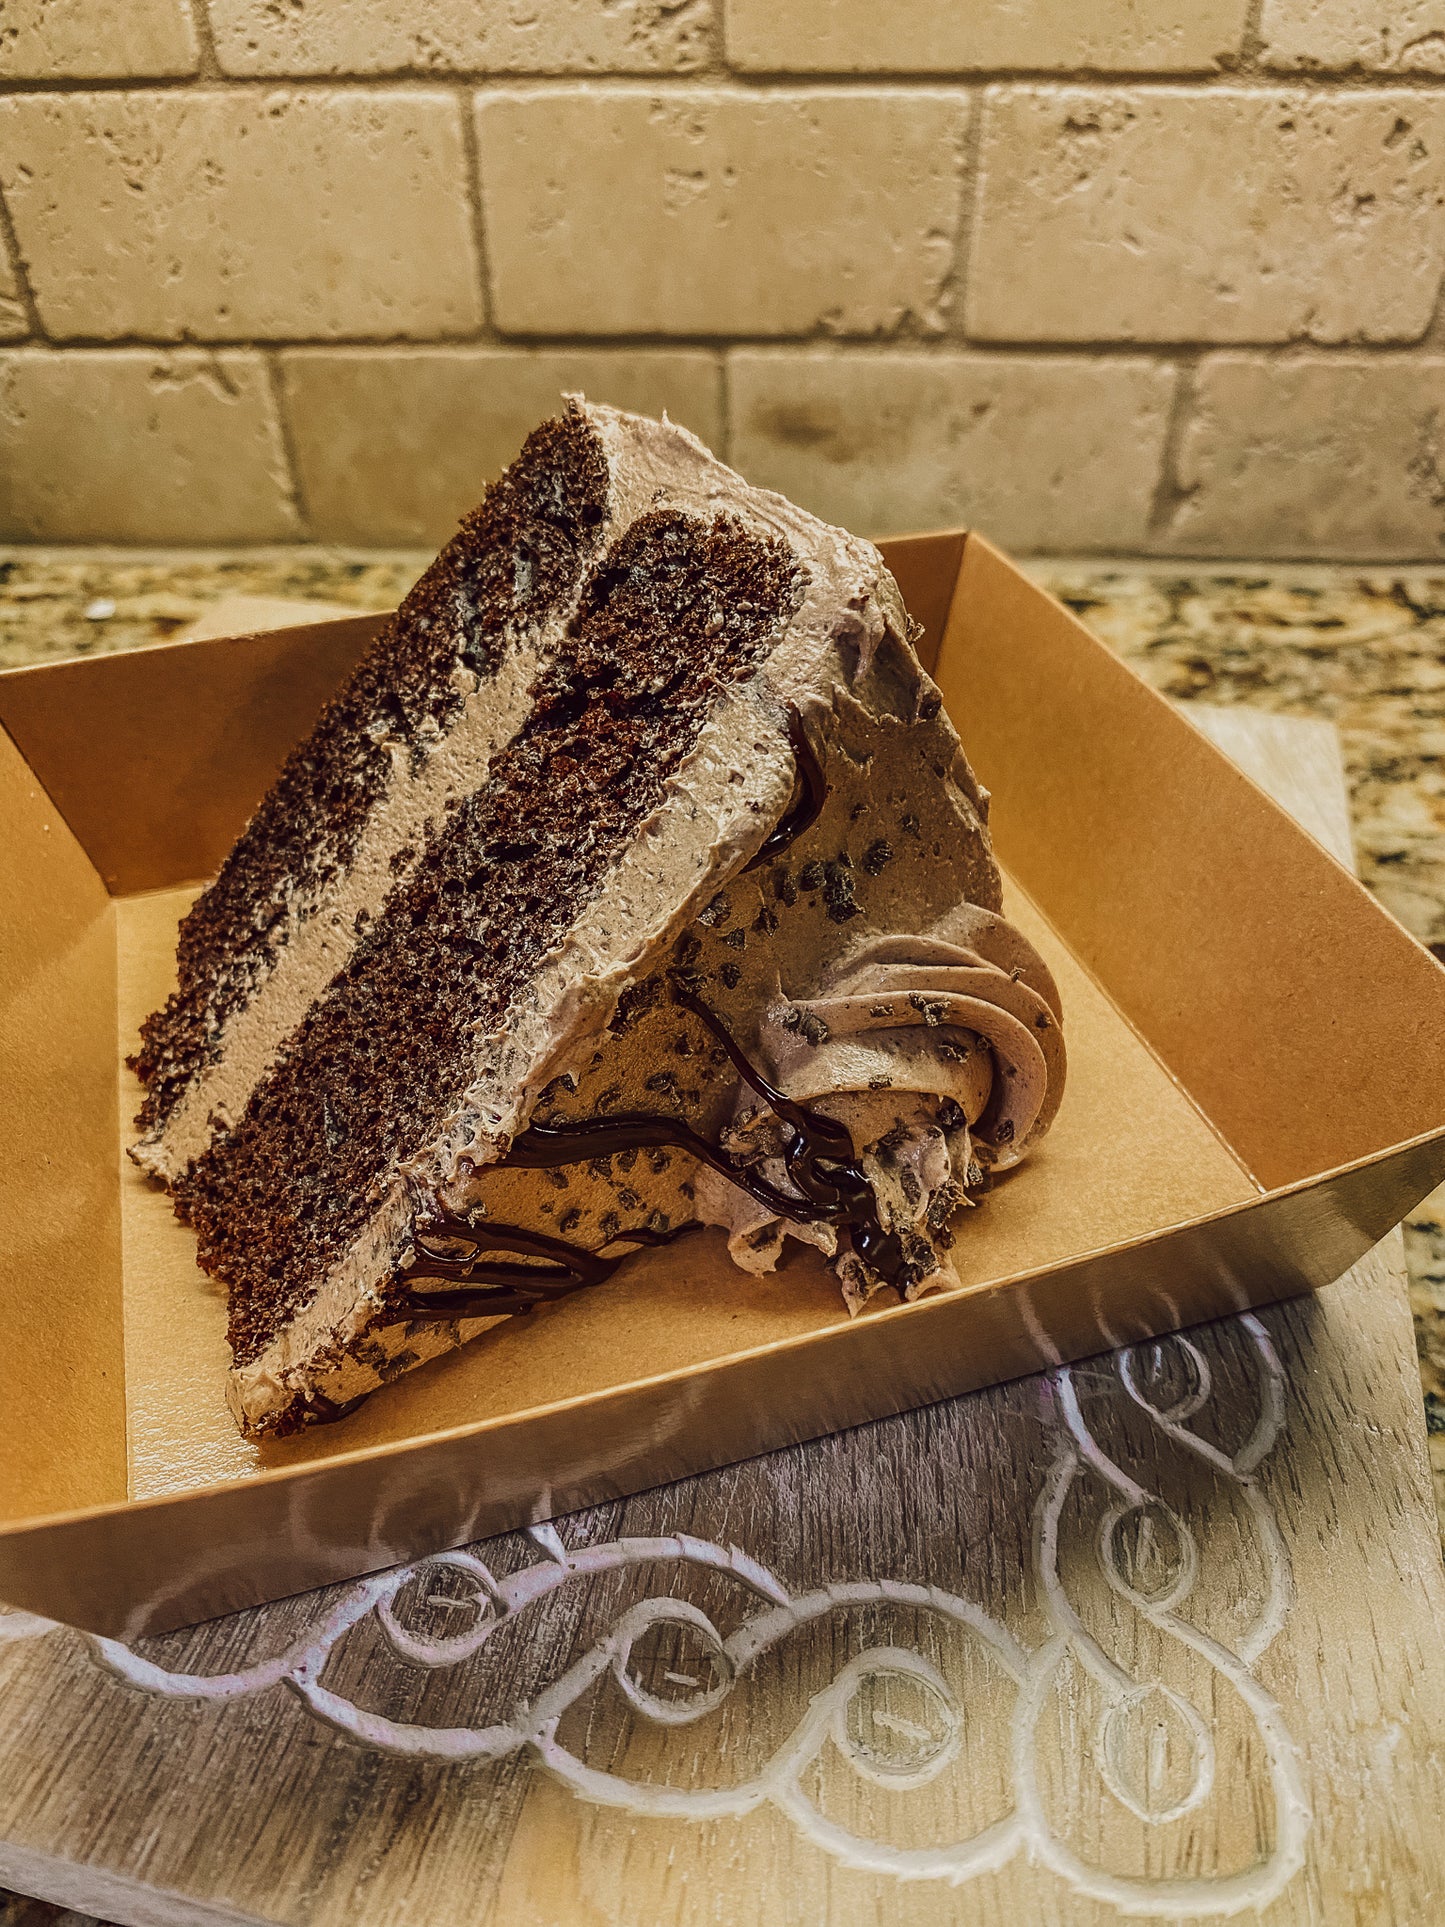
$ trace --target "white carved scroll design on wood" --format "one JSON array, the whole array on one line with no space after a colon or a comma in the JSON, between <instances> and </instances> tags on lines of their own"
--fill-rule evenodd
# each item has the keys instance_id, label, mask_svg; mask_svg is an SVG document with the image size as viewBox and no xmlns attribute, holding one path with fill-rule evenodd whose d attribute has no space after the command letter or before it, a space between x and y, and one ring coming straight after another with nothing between
<instances>
[{"instance_id":1,"label":"white carved scroll design on wood","mask_svg":"<svg viewBox=\"0 0 1445 1927\"><path fill-rule=\"evenodd\" d=\"M369 1749L448 1762L487 1762L524 1752L581 1799L657 1820L712 1822L772 1804L814 1845L843 1865L905 1880L962 1883L1021 1854L1124 1915L1224 1916L1266 1905L1301 1868L1310 1821L1297 1749L1255 1667L1282 1627L1292 1598L1288 1554L1256 1475L1284 1425L1284 1377L1264 1323L1249 1314L1224 1327L1255 1381L1257 1420L1234 1450L1207 1435L1215 1378L1203 1341L1183 1335L1050 1373L1044 1381L1048 1464L1034 1511L1034 1587L1047 1631L1030 1645L969 1597L937 1585L890 1578L835 1581L797 1592L746 1551L695 1536L629 1537L570 1548L551 1524L531 1528L532 1561L499 1575L471 1550L448 1553L357 1583L286 1651L230 1675L202 1676L170 1670L117 1641L92 1640L99 1661L134 1688L168 1699L246 1698L284 1683L316 1718ZM447 1727L397 1720L327 1681L328 1669L364 1621L404 1665L429 1673L486 1663L488 1642L557 1591L660 1567L733 1598L737 1618L728 1627L676 1590L631 1602L553 1678L544 1652L527 1654L528 1689L501 1719ZM669 1783L665 1740L669 1730L703 1727L769 1656L843 1615L893 1613L972 1642L1012 1695L999 1715L983 1719L918 1640L868 1640L805 1704L770 1756L741 1778L703 1786ZM1105 1788L1141 1829L1163 1830L1205 1813L1219 1791L1214 1716L1229 1697L1248 1726L1249 1796L1267 1842L1251 1865L1161 1875L1145 1866L1097 1865L1059 1822L1044 1735L1066 1701L1074 1723L1085 1706L1084 1750ZM891 1796L916 1796L951 1771L967 1774L976 1744L998 1752L1012 1803L966 1837L896 1844L824 1810L822 1767ZM1198 1539L1182 1511L1125 1469L1121 1417L1132 1417L1156 1449L1207 1475L1209 1509L1224 1507L1253 1539L1254 1599L1240 1560L1223 1592L1240 1619L1227 1638L1188 1613L1203 1570ZM597 1767L563 1736L568 1714L597 1692L614 1691L661 1745L662 1768L644 1776ZM1091 1626L1072 1587L1064 1541L1084 1529L1108 1584L1108 1624ZM0 1614L0 1639L36 1637L52 1629L32 1616ZM1138 1664L1150 1641L1192 1693Z\"/></svg>"}]
</instances>

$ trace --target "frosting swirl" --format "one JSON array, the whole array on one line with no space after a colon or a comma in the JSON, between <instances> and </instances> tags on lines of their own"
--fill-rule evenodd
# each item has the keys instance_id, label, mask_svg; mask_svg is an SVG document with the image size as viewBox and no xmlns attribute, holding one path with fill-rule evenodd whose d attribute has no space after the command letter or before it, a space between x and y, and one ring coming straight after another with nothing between
<instances>
[{"instance_id":1,"label":"frosting swirl","mask_svg":"<svg viewBox=\"0 0 1445 1927\"><path fill-rule=\"evenodd\" d=\"M831 1116L846 1127L875 1198L880 1226L900 1238L905 1260L900 1287L905 1298L958 1281L951 1259L951 1219L994 1172L1014 1166L1051 1124L1062 1096L1066 1067L1059 994L1048 967L1027 939L1006 918L963 902L925 932L874 935L843 958L811 997L775 1002L760 1028L759 1051L773 1081L786 1096ZM849 1308L856 1311L886 1281L853 1249L842 1249L833 1226L805 1217L786 1219L710 1172L698 1183L698 1215L725 1227L733 1260L752 1273L773 1270L789 1232L834 1257ZM779 1121L742 1086L725 1144L777 1189L788 1191Z\"/></svg>"}]
</instances>

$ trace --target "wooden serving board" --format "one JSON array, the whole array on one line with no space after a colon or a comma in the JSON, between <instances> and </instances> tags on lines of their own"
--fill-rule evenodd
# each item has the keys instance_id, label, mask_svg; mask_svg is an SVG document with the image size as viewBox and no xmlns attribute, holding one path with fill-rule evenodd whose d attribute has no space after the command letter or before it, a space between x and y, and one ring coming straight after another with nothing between
<instances>
[{"instance_id":1,"label":"wooden serving board","mask_svg":"<svg viewBox=\"0 0 1445 1927\"><path fill-rule=\"evenodd\" d=\"M1398 1233L1327 1292L788 1450L400 1571L127 1648L0 1615L0 1882L121 1923L265 1922L311 1927L838 1923L1177 1921L1239 1916L1268 1923L1407 1922L1426 1918L1445 1887L1445 1607ZM1194 708L1194 719L1333 848L1349 851L1338 747L1329 726Z\"/></svg>"}]
</instances>

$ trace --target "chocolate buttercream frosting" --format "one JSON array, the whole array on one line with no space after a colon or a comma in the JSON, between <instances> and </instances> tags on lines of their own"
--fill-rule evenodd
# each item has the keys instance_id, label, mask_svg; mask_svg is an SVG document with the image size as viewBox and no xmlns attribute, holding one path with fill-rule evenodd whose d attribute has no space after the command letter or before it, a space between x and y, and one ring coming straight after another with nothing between
<instances>
[{"instance_id":1,"label":"chocolate buttercream frosting","mask_svg":"<svg viewBox=\"0 0 1445 1927\"><path fill-rule=\"evenodd\" d=\"M1000 915L965 902L923 933L871 934L824 976L813 995L771 1005L761 1025L761 1053L780 1089L845 1127L875 1222L904 1255L885 1268L855 1239L842 1244L824 1219L805 1220L807 1236L836 1260L846 1300L855 1311L881 1285L896 1285L908 1299L931 1287L954 1283L952 1217L986 1188L992 1172L1013 1166L1050 1124L1062 1095L1065 1066L1059 994L1048 969L1031 944ZM798 1215L772 1211L754 1194L728 1194L704 1177L701 1210L728 1231L730 1252L743 1270L771 1270ZM752 1152L763 1175L777 1172L777 1135L771 1117L740 1090L729 1141Z\"/></svg>"}]
</instances>

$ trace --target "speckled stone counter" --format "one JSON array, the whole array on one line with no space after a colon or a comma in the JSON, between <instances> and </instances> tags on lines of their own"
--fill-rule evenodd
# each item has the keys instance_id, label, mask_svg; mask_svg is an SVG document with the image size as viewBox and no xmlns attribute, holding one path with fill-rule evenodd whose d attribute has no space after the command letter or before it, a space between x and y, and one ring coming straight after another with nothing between
<instances>
[{"instance_id":1,"label":"speckled stone counter","mask_svg":"<svg viewBox=\"0 0 1445 1927\"><path fill-rule=\"evenodd\" d=\"M1445 571L1338 567L1182 568L1178 565L1039 562L1030 571L1160 690L1174 699L1247 704L1281 713L1329 719L1341 732L1360 876L1382 903L1445 963ZM1445 1191L1443 1186L1405 1221L1405 1240L1437 1505L1445 1537Z\"/></svg>"},{"instance_id":2,"label":"speckled stone counter","mask_svg":"<svg viewBox=\"0 0 1445 1927\"><path fill-rule=\"evenodd\" d=\"M325 601L373 611L393 607L431 558L429 552L347 553L307 548L220 552L153 552L0 548L0 669L143 646L174 638L220 598L239 595Z\"/></svg>"},{"instance_id":3,"label":"speckled stone counter","mask_svg":"<svg viewBox=\"0 0 1445 1927\"><path fill-rule=\"evenodd\" d=\"M1030 571L1157 687L1175 699L1251 705L1335 722L1344 746L1361 876L1392 913L1445 960L1445 570L1303 566L1236 566L1040 560ZM177 636L220 596L243 595L322 600L368 610L392 607L430 557L419 552L360 553L288 548L223 554L0 550L0 667L140 646ZM1406 1241L1437 1500L1445 1530L1445 1193L1442 1188L1406 1222Z\"/></svg>"}]
</instances>

